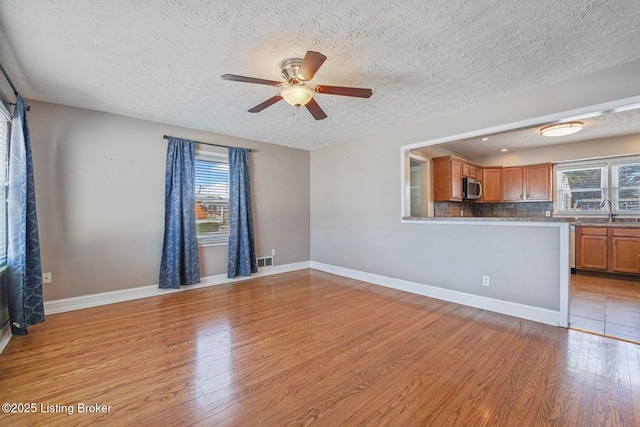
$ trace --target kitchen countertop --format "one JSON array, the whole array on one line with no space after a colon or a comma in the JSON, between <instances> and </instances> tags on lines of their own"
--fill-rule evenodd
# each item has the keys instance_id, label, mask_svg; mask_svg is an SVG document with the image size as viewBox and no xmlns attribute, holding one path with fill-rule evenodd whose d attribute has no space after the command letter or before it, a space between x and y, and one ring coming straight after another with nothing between
<instances>
[{"instance_id":1,"label":"kitchen countertop","mask_svg":"<svg viewBox=\"0 0 640 427\"><path fill-rule=\"evenodd\" d=\"M572 222L572 225L583 227L590 227L613 228L640 228L640 223L634 222L611 222L613 223L605 222L593 222L579 221L577 222Z\"/></svg>"},{"instance_id":2,"label":"kitchen countertop","mask_svg":"<svg viewBox=\"0 0 640 427\"><path fill-rule=\"evenodd\" d=\"M418 221L450 221L473 222L550 222L555 223L562 222L566 222L572 225L583 227L622 228L640 228L640 222L592 222L587 220L577 221L573 218L535 217L403 217L403 220Z\"/></svg>"},{"instance_id":3,"label":"kitchen countertop","mask_svg":"<svg viewBox=\"0 0 640 427\"><path fill-rule=\"evenodd\" d=\"M556 218L546 217L542 218L540 217L403 217L403 220L430 221L455 221L478 222L520 222L570 222L571 218Z\"/></svg>"}]
</instances>

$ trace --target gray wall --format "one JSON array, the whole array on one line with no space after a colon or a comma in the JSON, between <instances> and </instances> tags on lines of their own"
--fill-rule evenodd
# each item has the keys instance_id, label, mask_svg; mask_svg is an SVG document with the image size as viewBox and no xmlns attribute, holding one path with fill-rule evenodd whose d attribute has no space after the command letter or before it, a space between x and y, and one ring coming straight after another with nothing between
<instances>
[{"instance_id":1,"label":"gray wall","mask_svg":"<svg viewBox=\"0 0 640 427\"><path fill-rule=\"evenodd\" d=\"M434 286L557 310L559 302L559 232L554 229L520 227L458 226L435 224L401 224L401 146L565 111L640 94L640 60L626 65L585 76L542 89L491 100L470 108L425 120L387 132L314 151L311 155L311 257L314 261ZM481 287L481 275L490 275L492 284L489 289Z\"/></svg>"},{"instance_id":2,"label":"gray wall","mask_svg":"<svg viewBox=\"0 0 640 427\"><path fill-rule=\"evenodd\" d=\"M29 116L33 151L43 272L52 272L53 283L44 285L45 300L50 300L157 284L162 244L164 217L164 184L166 145L163 134L203 141L256 149L250 154L257 252L258 256L270 255L272 248L277 250L276 265L310 260L309 219L309 152L285 147L99 112L34 101L28 101L32 108ZM226 273L226 245L200 248L201 276Z\"/></svg>"}]
</instances>

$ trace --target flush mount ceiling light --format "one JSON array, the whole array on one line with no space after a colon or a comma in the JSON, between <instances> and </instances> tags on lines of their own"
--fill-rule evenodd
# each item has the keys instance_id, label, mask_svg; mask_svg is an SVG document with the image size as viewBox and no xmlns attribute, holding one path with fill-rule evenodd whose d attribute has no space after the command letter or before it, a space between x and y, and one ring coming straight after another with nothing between
<instances>
[{"instance_id":1,"label":"flush mount ceiling light","mask_svg":"<svg viewBox=\"0 0 640 427\"><path fill-rule=\"evenodd\" d=\"M540 133L542 136L551 137L565 136L568 135L573 134L583 129L584 123L579 121L571 121L573 122L560 123L547 126L540 129Z\"/></svg>"},{"instance_id":2,"label":"flush mount ceiling light","mask_svg":"<svg viewBox=\"0 0 640 427\"><path fill-rule=\"evenodd\" d=\"M293 85L291 86L285 87L280 91L280 95L283 97L286 102L293 106L299 107L307 104L313 97L314 91L306 86L300 85Z\"/></svg>"}]
</instances>

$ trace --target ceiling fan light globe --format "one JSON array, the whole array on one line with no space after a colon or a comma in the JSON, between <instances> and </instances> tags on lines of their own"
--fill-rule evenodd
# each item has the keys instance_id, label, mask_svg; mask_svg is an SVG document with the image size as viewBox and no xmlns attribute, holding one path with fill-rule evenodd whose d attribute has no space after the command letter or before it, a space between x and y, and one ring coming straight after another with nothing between
<instances>
[{"instance_id":1,"label":"ceiling fan light globe","mask_svg":"<svg viewBox=\"0 0 640 427\"><path fill-rule=\"evenodd\" d=\"M280 95L284 98L286 102L293 106L297 106L297 107L306 105L313 97L314 92L306 86L300 85L295 85L286 87L281 90Z\"/></svg>"}]
</instances>

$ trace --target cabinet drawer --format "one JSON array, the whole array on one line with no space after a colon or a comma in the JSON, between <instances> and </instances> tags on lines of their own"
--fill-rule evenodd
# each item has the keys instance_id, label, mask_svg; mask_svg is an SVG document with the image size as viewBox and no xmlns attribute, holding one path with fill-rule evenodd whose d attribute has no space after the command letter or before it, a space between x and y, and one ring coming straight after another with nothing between
<instances>
[{"instance_id":1,"label":"cabinet drawer","mask_svg":"<svg viewBox=\"0 0 640 427\"><path fill-rule=\"evenodd\" d=\"M581 231L581 233L587 235L591 235L606 236L607 234L607 228L593 227L580 227Z\"/></svg>"},{"instance_id":2,"label":"cabinet drawer","mask_svg":"<svg viewBox=\"0 0 640 427\"><path fill-rule=\"evenodd\" d=\"M627 229L623 228L613 228L613 236L632 237L640 237L640 229L632 228Z\"/></svg>"}]
</instances>

